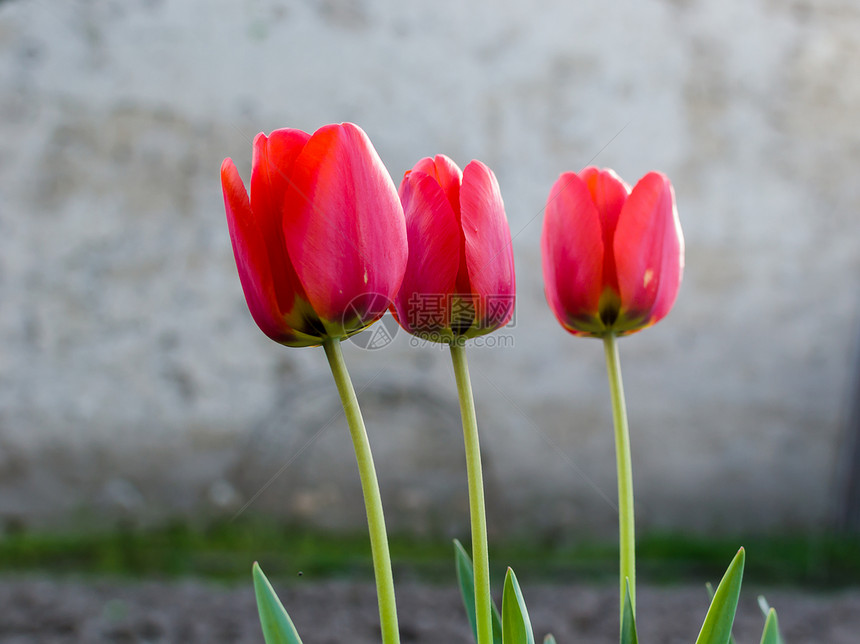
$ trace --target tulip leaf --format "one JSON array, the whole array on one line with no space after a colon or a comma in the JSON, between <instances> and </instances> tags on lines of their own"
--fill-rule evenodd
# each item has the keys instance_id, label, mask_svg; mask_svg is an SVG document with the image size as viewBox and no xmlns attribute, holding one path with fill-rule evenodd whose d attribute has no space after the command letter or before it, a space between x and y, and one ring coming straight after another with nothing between
<instances>
[{"instance_id":1,"label":"tulip leaf","mask_svg":"<svg viewBox=\"0 0 860 644\"><path fill-rule=\"evenodd\" d=\"M498 608L494 604L491 606L492 612L492 624L493 640L494 644L502 644L503 639L502 636L502 626L500 613Z\"/></svg>"},{"instance_id":2,"label":"tulip leaf","mask_svg":"<svg viewBox=\"0 0 860 644\"><path fill-rule=\"evenodd\" d=\"M757 597L757 602L762 613L763 617L767 618L771 608L768 603L766 599L762 594Z\"/></svg>"},{"instance_id":3,"label":"tulip leaf","mask_svg":"<svg viewBox=\"0 0 860 644\"><path fill-rule=\"evenodd\" d=\"M502 628L502 644L534 644L534 637L526 606L520 588L513 570L509 566L506 576L503 593L501 618Z\"/></svg>"},{"instance_id":4,"label":"tulip leaf","mask_svg":"<svg viewBox=\"0 0 860 644\"><path fill-rule=\"evenodd\" d=\"M767 614L764 628L761 640L761 644L783 644L783 640L780 633L778 623L776 612L773 608L770 608Z\"/></svg>"},{"instance_id":5,"label":"tulip leaf","mask_svg":"<svg viewBox=\"0 0 860 644\"><path fill-rule=\"evenodd\" d=\"M635 616L633 610L630 590L629 579L625 579L626 584L626 588L620 639L621 644L638 644L638 636L635 621Z\"/></svg>"},{"instance_id":6,"label":"tulip leaf","mask_svg":"<svg viewBox=\"0 0 860 644\"><path fill-rule=\"evenodd\" d=\"M556 644L556 640L552 634L547 634L543 640L543 644Z\"/></svg>"},{"instance_id":7,"label":"tulip leaf","mask_svg":"<svg viewBox=\"0 0 860 644\"><path fill-rule=\"evenodd\" d=\"M714 591L713 586L710 582L706 582L705 586L708 594L709 600L713 602L714 595ZM736 644L736 641L730 632L729 640L729 644Z\"/></svg>"},{"instance_id":8,"label":"tulip leaf","mask_svg":"<svg viewBox=\"0 0 860 644\"><path fill-rule=\"evenodd\" d=\"M270 583L256 561L253 565L253 579L259 615L264 638L266 644L303 644L291 620Z\"/></svg>"},{"instance_id":9,"label":"tulip leaf","mask_svg":"<svg viewBox=\"0 0 860 644\"><path fill-rule=\"evenodd\" d=\"M459 540L454 539L455 564L458 581L464 606L475 640L477 642L477 631L475 601L474 571L472 561ZM500 615L497 607L493 603L492 608L492 622L493 644L502 644L502 632Z\"/></svg>"},{"instance_id":10,"label":"tulip leaf","mask_svg":"<svg viewBox=\"0 0 860 644\"><path fill-rule=\"evenodd\" d=\"M730 641L732 627L739 597L742 580L745 557L745 550L741 548L733 559L717 588L695 644L726 644Z\"/></svg>"}]
</instances>

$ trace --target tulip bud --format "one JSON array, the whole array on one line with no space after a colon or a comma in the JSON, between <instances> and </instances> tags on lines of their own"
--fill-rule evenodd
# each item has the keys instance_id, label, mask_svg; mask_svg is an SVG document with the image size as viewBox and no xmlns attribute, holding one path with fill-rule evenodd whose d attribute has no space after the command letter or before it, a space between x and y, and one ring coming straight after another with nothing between
<instances>
[{"instance_id":1,"label":"tulip bud","mask_svg":"<svg viewBox=\"0 0 860 644\"><path fill-rule=\"evenodd\" d=\"M320 345L325 339L345 337L361 331L384 314L401 283L408 253L404 216L393 182L364 131L350 123L326 125L311 135L297 129L274 130L268 138L262 132L255 137L249 196L232 160L225 159L220 170L228 224L239 275L250 312L261 330L271 339L289 346Z\"/></svg>"},{"instance_id":2,"label":"tulip bud","mask_svg":"<svg viewBox=\"0 0 860 644\"><path fill-rule=\"evenodd\" d=\"M401 326L411 334L433 341L446 342L474 337L491 332L507 324L514 312L515 281L510 231L497 181L491 170L480 161L473 161L462 171L449 157L438 155L420 160L403 178L400 188L400 196L406 218L409 255L403 283L393 302L392 311Z\"/></svg>"},{"instance_id":3,"label":"tulip bud","mask_svg":"<svg viewBox=\"0 0 860 644\"><path fill-rule=\"evenodd\" d=\"M572 334L594 337L631 334L659 321L669 312L676 298L681 282L684 263L684 242L675 204L674 192L667 176L657 172L647 173L632 189L611 170L588 167L579 173L567 172L562 174L553 186L547 202L542 237L542 255L546 297L551 308L562 325Z\"/></svg>"}]
</instances>

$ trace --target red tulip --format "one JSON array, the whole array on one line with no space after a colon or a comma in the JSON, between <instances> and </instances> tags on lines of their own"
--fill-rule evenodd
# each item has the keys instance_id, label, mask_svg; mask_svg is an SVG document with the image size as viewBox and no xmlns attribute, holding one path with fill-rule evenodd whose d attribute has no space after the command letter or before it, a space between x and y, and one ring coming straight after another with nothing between
<instances>
[{"instance_id":1,"label":"red tulip","mask_svg":"<svg viewBox=\"0 0 860 644\"><path fill-rule=\"evenodd\" d=\"M412 334L440 342L449 342L457 338L469 338L488 333L506 324L514 312L515 282L511 237L498 184L492 171L480 161L473 161L462 171L449 157L439 155L419 161L404 177L400 186L400 196L406 217L409 254L404 280L391 309L402 327Z\"/></svg>"},{"instance_id":2,"label":"red tulip","mask_svg":"<svg viewBox=\"0 0 860 644\"><path fill-rule=\"evenodd\" d=\"M319 345L324 339L343 337L358 332L382 316L400 285L407 260L407 243L403 212L393 182L365 133L352 123L326 125L311 135L297 129L274 130L268 138L262 132L255 137L249 197L232 159L225 159L220 170L229 230L240 279L251 314L263 332L275 341L290 346Z\"/></svg>"},{"instance_id":3,"label":"red tulip","mask_svg":"<svg viewBox=\"0 0 860 644\"><path fill-rule=\"evenodd\" d=\"M672 307L680 286L684 263L684 243L676 208L673 189L667 177L657 172L649 172L632 189L611 170L588 167L578 174L571 172L563 173L555 183L548 198L542 236L543 269L546 297L556 317L567 330L576 335L599 337L609 334L624 335L636 332L662 319Z\"/></svg>"}]
</instances>

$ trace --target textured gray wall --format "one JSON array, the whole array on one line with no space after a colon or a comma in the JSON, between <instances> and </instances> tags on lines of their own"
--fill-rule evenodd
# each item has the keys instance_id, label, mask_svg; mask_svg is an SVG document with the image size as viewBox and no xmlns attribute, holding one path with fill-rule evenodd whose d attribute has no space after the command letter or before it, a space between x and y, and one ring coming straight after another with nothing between
<instances>
[{"instance_id":1,"label":"textured gray wall","mask_svg":"<svg viewBox=\"0 0 860 644\"><path fill-rule=\"evenodd\" d=\"M353 120L367 131L396 180L420 157L443 151L462 165L478 157L496 170L514 237L519 293L515 327L504 332L507 346L469 350L484 447L491 528L511 534L536 526L548 533L613 532L614 456L601 344L568 336L555 322L543 299L538 245L543 202L557 174L593 163L614 168L630 182L654 168L673 178L687 241L687 273L677 305L665 322L621 343L630 411L639 527L773 530L817 527L838 502L836 472L849 393L858 309L860 181L860 8L852 0L596 1L386 3L380 0L169 2L16 0L0 6L0 525L72 524L132 517L147 522L169 515L230 516L253 498L246 512L268 512L334 527L363 525L356 474L346 430L321 349L282 349L261 335L247 313L230 250L218 178L221 158L232 155L247 180L253 134L285 126L312 130L327 122ZM441 348L415 348L403 332L383 351L347 347L347 357L364 405L391 525L417 531L462 532L468 523L460 430L449 358Z\"/></svg>"}]
</instances>

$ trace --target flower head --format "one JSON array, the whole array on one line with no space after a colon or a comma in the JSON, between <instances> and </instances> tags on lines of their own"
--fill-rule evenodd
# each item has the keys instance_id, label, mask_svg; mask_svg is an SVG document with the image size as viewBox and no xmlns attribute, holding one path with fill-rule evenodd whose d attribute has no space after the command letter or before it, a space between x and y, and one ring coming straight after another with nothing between
<instances>
[{"instance_id":1,"label":"flower head","mask_svg":"<svg viewBox=\"0 0 860 644\"><path fill-rule=\"evenodd\" d=\"M507 324L513 315L515 283L511 237L498 184L492 171L480 161L473 161L462 171L448 156L438 155L433 158L424 158L405 174L400 186L400 196L406 217L409 254L404 281L393 302L392 311L402 327L410 333L428 339L443 342L474 337L488 333Z\"/></svg>"},{"instance_id":2,"label":"flower head","mask_svg":"<svg viewBox=\"0 0 860 644\"><path fill-rule=\"evenodd\" d=\"M261 330L271 339L289 346L317 345L327 338L344 337L358 332L382 316L401 283L408 253L404 217L394 184L364 131L351 123L326 125L311 135L296 129L282 129L255 137L249 195L232 160L227 157L220 168L228 224L238 271L250 312Z\"/></svg>"},{"instance_id":3,"label":"flower head","mask_svg":"<svg viewBox=\"0 0 860 644\"><path fill-rule=\"evenodd\" d=\"M564 172L555 183L548 198L542 236L542 255L546 297L553 312L564 327L575 335L598 337L611 333L618 335L634 333L662 319L671 309L680 287L684 263L684 243L671 184L666 176L657 172L647 173L632 189L611 170L588 167L578 173Z\"/></svg>"}]
</instances>

